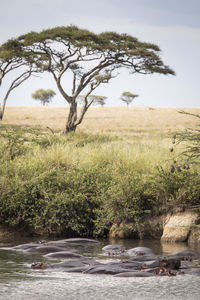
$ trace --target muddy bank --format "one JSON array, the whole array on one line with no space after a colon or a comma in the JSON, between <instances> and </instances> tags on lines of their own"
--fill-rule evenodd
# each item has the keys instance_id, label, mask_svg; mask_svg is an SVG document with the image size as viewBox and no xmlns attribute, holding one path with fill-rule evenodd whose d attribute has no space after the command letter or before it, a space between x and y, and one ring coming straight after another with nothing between
<instances>
[{"instance_id":1,"label":"muddy bank","mask_svg":"<svg viewBox=\"0 0 200 300\"><path fill-rule=\"evenodd\" d=\"M127 224L113 225L110 230L109 237L114 239L118 238L122 239L127 238L149 238L156 239L168 242L188 242L192 243L196 242L200 243L200 214L198 211L186 210L187 211L169 213L158 217L153 217L145 220L142 226L139 227L132 223Z\"/></svg>"},{"instance_id":2,"label":"muddy bank","mask_svg":"<svg viewBox=\"0 0 200 300\"><path fill-rule=\"evenodd\" d=\"M181 211L183 212L178 211L159 216L146 219L143 225L137 226L136 224L132 223L116 225L117 224L112 225L109 234L109 238L114 239L155 239L167 242L179 242L200 243L200 212L192 210ZM0 241L4 241L9 238L19 237L38 236L43 235L42 232L39 234L32 231L22 230L16 231L9 227L4 226L0 224Z\"/></svg>"}]
</instances>

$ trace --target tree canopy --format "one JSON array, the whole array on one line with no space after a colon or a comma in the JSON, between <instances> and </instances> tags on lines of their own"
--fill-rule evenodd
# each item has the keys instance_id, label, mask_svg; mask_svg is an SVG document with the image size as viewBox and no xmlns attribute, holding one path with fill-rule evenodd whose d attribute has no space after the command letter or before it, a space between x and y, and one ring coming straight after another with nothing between
<instances>
[{"instance_id":1,"label":"tree canopy","mask_svg":"<svg viewBox=\"0 0 200 300\"><path fill-rule=\"evenodd\" d=\"M51 73L61 94L69 104L70 108L65 130L65 132L74 131L78 125L82 122L84 115L91 104L88 102L88 98L99 85L103 83L107 83L113 78L119 74L119 68L127 68L131 74L139 73L146 74L160 73L165 75L169 74L174 75L174 71L164 64L159 56L160 50L156 44L141 42L135 37L125 34L120 34L113 32L105 32L98 34L71 25L66 27L57 27L39 32L32 32L20 36L16 39L16 43L20 45L20 55L23 53L28 62L35 64L42 72L46 71ZM83 91L85 94L84 103L80 115L77 114L77 105L78 97ZM69 78L65 74L71 74L71 84Z\"/></svg>"},{"instance_id":2,"label":"tree canopy","mask_svg":"<svg viewBox=\"0 0 200 300\"><path fill-rule=\"evenodd\" d=\"M127 107L131 104L134 99L140 95L136 94L132 94L131 92L123 92L120 98L121 98L122 101L126 103Z\"/></svg>"},{"instance_id":3,"label":"tree canopy","mask_svg":"<svg viewBox=\"0 0 200 300\"><path fill-rule=\"evenodd\" d=\"M32 94L32 98L36 100L39 100L43 106L44 106L49 103L50 103L52 99L56 94L53 90L49 89L46 90L42 89L38 89L40 90L36 90L35 93Z\"/></svg>"},{"instance_id":4,"label":"tree canopy","mask_svg":"<svg viewBox=\"0 0 200 300\"><path fill-rule=\"evenodd\" d=\"M30 55L23 51L21 44L16 40L8 40L6 43L0 46L0 88L3 81L7 81L6 79L8 74L12 72L14 75L9 85L8 86L7 91L4 97L1 95L2 99L0 109L0 120L4 119L3 118L4 112L7 100L11 92L31 76L32 73L37 72L37 68L35 64L27 58Z\"/></svg>"}]
</instances>

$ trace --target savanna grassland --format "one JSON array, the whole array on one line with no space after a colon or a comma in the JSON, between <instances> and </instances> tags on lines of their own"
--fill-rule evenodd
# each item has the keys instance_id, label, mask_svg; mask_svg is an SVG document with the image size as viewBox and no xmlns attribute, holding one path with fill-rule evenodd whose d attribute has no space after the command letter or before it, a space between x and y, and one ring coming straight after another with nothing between
<instances>
[{"instance_id":1,"label":"savanna grassland","mask_svg":"<svg viewBox=\"0 0 200 300\"><path fill-rule=\"evenodd\" d=\"M62 131L65 125L67 114L67 108L35 107L7 107L4 119L1 123L0 144L0 187L1 191L0 204L0 214L1 224L16 229L33 233L62 236L106 236L113 224L134 223L139 236L143 236L141 229L146 218L164 213L178 206L184 206L192 208L200 207L200 190L199 167L185 162L180 154L184 148L184 144L179 144L173 138L176 131L182 131L188 128L199 128L198 119L188 115L181 114L177 111L183 110L195 114L200 114L200 108L190 108L186 109L149 107L92 107L75 134L63 135Z\"/></svg>"}]
</instances>

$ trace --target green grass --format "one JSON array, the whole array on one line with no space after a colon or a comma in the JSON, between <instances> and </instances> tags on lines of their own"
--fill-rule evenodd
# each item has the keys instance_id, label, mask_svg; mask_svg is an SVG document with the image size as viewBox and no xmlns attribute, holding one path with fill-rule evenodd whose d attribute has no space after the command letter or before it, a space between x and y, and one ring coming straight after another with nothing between
<instances>
[{"instance_id":1,"label":"green grass","mask_svg":"<svg viewBox=\"0 0 200 300\"><path fill-rule=\"evenodd\" d=\"M170 167L178 152L170 152L171 140L166 136L154 134L151 138L143 133L140 137L140 131L135 135L128 137L121 135L79 132L65 136L59 133L53 134L46 130L40 128L21 126L9 126L5 125L1 127L0 140L0 188L1 192L0 201L0 218L3 225L9 225L15 229L22 228L35 233L60 236L103 236L107 235L112 225L131 222L135 224L139 231L148 216L154 216L164 213L178 205L189 207L200 207L200 186L199 167L194 167L171 173Z\"/></svg>"}]
</instances>

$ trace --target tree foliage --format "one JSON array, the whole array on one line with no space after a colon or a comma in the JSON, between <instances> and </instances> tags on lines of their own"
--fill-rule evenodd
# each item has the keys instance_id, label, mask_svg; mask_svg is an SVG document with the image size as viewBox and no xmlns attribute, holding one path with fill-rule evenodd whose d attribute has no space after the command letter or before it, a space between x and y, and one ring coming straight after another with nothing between
<instances>
[{"instance_id":1,"label":"tree foliage","mask_svg":"<svg viewBox=\"0 0 200 300\"><path fill-rule=\"evenodd\" d=\"M65 130L65 132L75 131L76 127L81 123L86 112L90 105L88 98L98 86L104 83L108 83L112 78L118 75L118 70L122 68L128 69L131 74L139 73L144 74L160 73L165 75L170 74L174 75L174 71L164 64L159 56L160 50L158 46L154 44L141 42L135 37L125 34L120 34L113 32L104 32L99 34L95 34L87 30L79 28L75 26L69 26L67 27L57 27L39 32L31 32L21 36L16 39L20 46L28 61L35 63L40 70L49 72L53 77L61 94L69 104L70 108ZM77 114L77 105L78 97L83 91L85 95L84 103L80 115ZM65 75L71 73L71 77ZM69 83L69 78L71 78L71 83Z\"/></svg>"},{"instance_id":2,"label":"tree foliage","mask_svg":"<svg viewBox=\"0 0 200 300\"><path fill-rule=\"evenodd\" d=\"M184 145L184 148L182 152L181 151L181 156L185 163L188 164L194 163L195 164L199 164L200 160L200 123L199 123L197 128L188 128L184 131L180 131L175 133L173 141L174 144L180 144ZM195 117L198 120L200 120L200 116L199 114L187 113L189 112L180 111L181 114L183 114Z\"/></svg>"},{"instance_id":3,"label":"tree foliage","mask_svg":"<svg viewBox=\"0 0 200 300\"><path fill-rule=\"evenodd\" d=\"M36 90L35 93L32 94L32 98L36 100L39 100L43 106L44 106L52 101L52 99L56 94L53 90L49 89L46 90L42 89L38 89L40 90Z\"/></svg>"},{"instance_id":4,"label":"tree foliage","mask_svg":"<svg viewBox=\"0 0 200 300\"><path fill-rule=\"evenodd\" d=\"M104 106L106 102L107 97L105 96L94 95L90 94L92 95L87 96L87 100L89 105L99 105ZM80 101L80 103L84 105L85 101L85 99L86 95L81 95L78 97Z\"/></svg>"},{"instance_id":5,"label":"tree foliage","mask_svg":"<svg viewBox=\"0 0 200 300\"><path fill-rule=\"evenodd\" d=\"M12 72L14 76L10 84L7 89L6 93L2 100L0 108L0 120L2 120L4 113L7 100L11 92L31 76L35 72L37 72L37 67L32 60L29 60L29 55L23 50L21 45L18 41L14 40L9 40L0 47L0 88L4 80L7 81L7 75Z\"/></svg>"},{"instance_id":6,"label":"tree foliage","mask_svg":"<svg viewBox=\"0 0 200 300\"><path fill-rule=\"evenodd\" d=\"M121 96L121 100L126 103L127 107L131 104L134 99L140 95L129 93L131 92L123 92Z\"/></svg>"},{"instance_id":7,"label":"tree foliage","mask_svg":"<svg viewBox=\"0 0 200 300\"><path fill-rule=\"evenodd\" d=\"M106 101L107 97L105 96L95 96L94 101L94 105L99 105L103 107L106 103Z\"/></svg>"}]
</instances>

